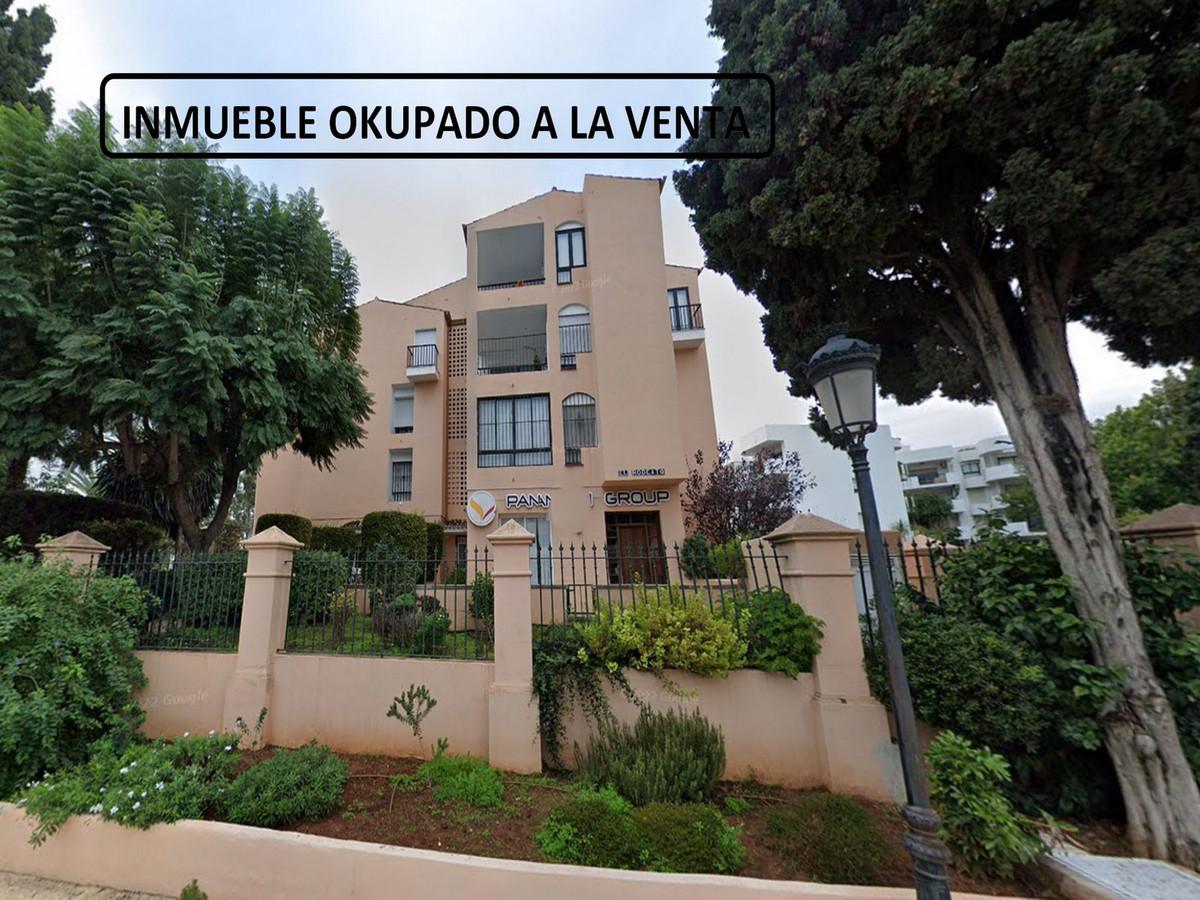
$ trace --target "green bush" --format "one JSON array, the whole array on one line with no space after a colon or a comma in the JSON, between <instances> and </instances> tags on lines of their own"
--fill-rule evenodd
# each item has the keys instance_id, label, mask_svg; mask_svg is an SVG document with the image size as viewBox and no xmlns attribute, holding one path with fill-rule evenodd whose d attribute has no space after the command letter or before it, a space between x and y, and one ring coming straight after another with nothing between
<instances>
[{"instance_id":1,"label":"green bush","mask_svg":"<svg viewBox=\"0 0 1200 900\"><path fill-rule=\"evenodd\" d=\"M718 544L712 544L702 535L692 535L685 539L680 555L680 563L685 574L694 579L714 578L735 579L745 577L745 565L744 554L741 540L737 538Z\"/></svg>"},{"instance_id":2,"label":"green bush","mask_svg":"<svg viewBox=\"0 0 1200 900\"><path fill-rule=\"evenodd\" d=\"M302 544L309 545L312 537L313 525L310 519L296 514L278 513L267 513L259 517L255 525L255 534L261 533L271 527L277 527Z\"/></svg>"},{"instance_id":3,"label":"green bush","mask_svg":"<svg viewBox=\"0 0 1200 900\"><path fill-rule=\"evenodd\" d=\"M353 558L358 550L360 541L358 529L345 526L318 526L314 525L311 532L311 539L308 545L309 550L318 551L337 552L349 558Z\"/></svg>"},{"instance_id":4,"label":"green bush","mask_svg":"<svg viewBox=\"0 0 1200 900\"><path fill-rule=\"evenodd\" d=\"M949 728L977 743L1024 752L1040 747L1048 734L1056 728L1056 687L1038 663L1038 657L1020 644L1006 640L988 625L948 613L934 606L921 606L908 601L907 592L897 591L897 616L914 705L922 719L939 727ZM879 640L864 642L864 661L873 694L885 703L889 702L885 663Z\"/></svg>"},{"instance_id":5,"label":"green bush","mask_svg":"<svg viewBox=\"0 0 1200 900\"><path fill-rule=\"evenodd\" d=\"M427 551L427 526L425 518L419 514L391 511L380 511L366 514L361 521L362 546L370 552L382 548L397 554L408 560L424 563Z\"/></svg>"},{"instance_id":6,"label":"green bush","mask_svg":"<svg viewBox=\"0 0 1200 900\"><path fill-rule=\"evenodd\" d=\"M193 879L190 883L183 888L179 896L179 900L208 900L208 895L199 887L197 879Z\"/></svg>"},{"instance_id":7,"label":"green bush","mask_svg":"<svg viewBox=\"0 0 1200 900\"><path fill-rule=\"evenodd\" d=\"M544 859L552 862L623 869L645 868L652 860L649 839L633 818L629 804L611 788L580 790L574 797L552 810L535 837Z\"/></svg>"},{"instance_id":8,"label":"green bush","mask_svg":"<svg viewBox=\"0 0 1200 900\"><path fill-rule=\"evenodd\" d=\"M1015 810L1002 790L1010 778L1008 765L1000 756L984 748L976 748L968 741L950 731L942 731L926 751L933 805L942 816L941 837L962 861L968 871L985 876L1011 878L1016 867L1034 860L1042 848L1035 824Z\"/></svg>"},{"instance_id":9,"label":"green bush","mask_svg":"<svg viewBox=\"0 0 1200 900\"><path fill-rule=\"evenodd\" d=\"M782 807L772 807L767 814L765 842L782 854L791 868L788 874L801 873L823 883L878 885L886 869L894 863L895 852L868 812L852 799L841 795L814 792L802 795L793 803Z\"/></svg>"},{"instance_id":10,"label":"green bush","mask_svg":"<svg viewBox=\"0 0 1200 900\"><path fill-rule=\"evenodd\" d=\"M294 556L288 608L288 623L295 625L309 625L330 620L333 601L338 597L347 584L350 566L348 558L339 552L314 550L298 550Z\"/></svg>"},{"instance_id":11,"label":"green bush","mask_svg":"<svg viewBox=\"0 0 1200 900\"><path fill-rule=\"evenodd\" d=\"M25 558L0 562L0 712L0 798L7 797L20 786L48 772L85 761L90 744L109 733L127 740L144 718L134 698L145 682L140 662L133 654L136 637L146 617L148 597L132 580L85 574L60 566L38 565Z\"/></svg>"},{"instance_id":12,"label":"green bush","mask_svg":"<svg viewBox=\"0 0 1200 900\"><path fill-rule=\"evenodd\" d=\"M798 604L793 603L785 592L776 587L752 592L744 604L739 620L747 645L747 666L765 671L776 672L795 678L802 672L810 672L815 658L819 651L823 624L820 620L806 614Z\"/></svg>"},{"instance_id":13,"label":"green bush","mask_svg":"<svg viewBox=\"0 0 1200 900\"><path fill-rule=\"evenodd\" d=\"M244 596L247 555L245 551L181 556L175 560L172 578L165 581L165 586L173 586L174 592L164 598L163 617L170 618L173 614L194 627L234 627L239 623ZM163 581L152 577L152 581Z\"/></svg>"},{"instance_id":14,"label":"green bush","mask_svg":"<svg viewBox=\"0 0 1200 900\"><path fill-rule=\"evenodd\" d=\"M417 776L433 785L433 795L436 802L461 802L478 807L491 807L500 805L503 795L503 786L497 772L484 761L468 756L452 755L442 752L418 768Z\"/></svg>"},{"instance_id":15,"label":"green bush","mask_svg":"<svg viewBox=\"0 0 1200 900\"><path fill-rule=\"evenodd\" d=\"M648 839L656 870L669 872L734 874L741 868L745 858L745 851L738 830L727 823L717 809L707 804L676 804L654 803L633 811L634 820Z\"/></svg>"},{"instance_id":16,"label":"green bush","mask_svg":"<svg viewBox=\"0 0 1200 900\"><path fill-rule=\"evenodd\" d=\"M101 543L109 546L111 554L144 553L162 550L169 545L169 536L162 528L148 521L130 518L113 520L99 519L89 521L82 524L80 530Z\"/></svg>"},{"instance_id":17,"label":"green bush","mask_svg":"<svg viewBox=\"0 0 1200 900\"><path fill-rule=\"evenodd\" d=\"M593 785L609 785L635 806L656 802L681 803L709 801L724 768L726 758L723 734L697 711L686 713L670 710L663 714L643 708L635 725L602 724L591 738L581 772Z\"/></svg>"},{"instance_id":18,"label":"green bush","mask_svg":"<svg viewBox=\"0 0 1200 900\"><path fill-rule=\"evenodd\" d=\"M284 827L299 821L324 818L333 812L338 804L348 776L347 764L327 747L318 745L315 741L295 750L278 749L272 757L256 764L237 777L223 795L221 817L224 821L269 828Z\"/></svg>"},{"instance_id":19,"label":"green bush","mask_svg":"<svg viewBox=\"0 0 1200 900\"><path fill-rule=\"evenodd\" d=\"M82 524L97 520L117 520L134 519L153 522L154 518L151 512L142 507L127 503L75 494L64 494L25 490L12 491L0 491L0 536L19 535L23 544L31 548L44 534L57 537L75 530L83 530Z\"/></svg>"},{"instance_id":20,"label":"green bush","mask_svg":"<svg viewBox=\"0 0 1200 900\"><path fill-rule=\"evenodd\" d=\"M494 619L494 584L492 576L489 572L480 571L476 573L472 583L469 609L470 615L480 623L485 623L485 627L489 628Z\"/></svg>"},{"instance_id":21,"label":"green bush","mask_svg":"<svg viewBox=\"0 0 1200 900\"><path fill-rule=\"evenodd\" d=\"M445 527L441 522L426 522L426 572L425 579L426 583L432 583L438 575L444 551Z\"/></svg>"},{"instance_id":22,"label":"green bush","mask_svg":"<svg viewBox=\"0 0 1200 900\"><path fill-rule=\"evenodd\" d=\"M157 823L199 818L216 809L232 775L238 758L238 735L228 733L197 737L184 736L172 742L131 743L118 750L116 742L107 739L94 745L91 758L85 763L29 785L19 793L18 803L38 822L29 840L39 845L73 815L91 814L132 827L145 828Z\"/></svg>"},{"instance_id":23,"label":"green bush","mask_svg":"<svg viewBox=\"0 0 1200 900\"><path fill-rule=\"evenodd\" d=\"M712 607L700 593L685 591L676 585L648 589L638 585L632 605L623 608L610 604L601 606L596 617L583 628L589 650L607 664L655 672L670 668L710 677L725 677L729 671L745 665L747 645L737 630L737 612L732 604Z\"/></svg>"}]
</instances>

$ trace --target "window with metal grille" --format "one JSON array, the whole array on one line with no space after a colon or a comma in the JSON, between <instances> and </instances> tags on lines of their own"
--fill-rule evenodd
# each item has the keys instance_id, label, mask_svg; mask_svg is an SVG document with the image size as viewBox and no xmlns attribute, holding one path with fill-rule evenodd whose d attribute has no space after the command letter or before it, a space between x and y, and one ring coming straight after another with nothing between
<instances>
[{"instance_id":1,"label":"window with metal grille","mask_svg":"<svg viewBox=\"0 0 1200 900\"><path fill-rule=\"evenodd\" d=\"M690 302L689 293L686 287L668 289L668 304L672 331L683 331L690 330L695 326L694 317L694 310Z\"/></svg>"},{"instance_id":2,"label":"window with metal grille","mask_svg":"<svg viewBox=\"0 0 1200 900\"><path fill-rule=\"evenodd\" d=\"M569 284L572 280L572 269L586 266L586 254L584 228L580 222L568 222L556 228L557 284Z\"/></svg>"},{"instance_id":3,"label":"window with metal grille","mask_svg":"<svg viewBox=\"0 0 1200 900\"><path fill-rule=\"evenodd\" d=\"M393 453L390 464L390 488L389 495L391 502L405 502L411 500L412 484L412 466L411 451L402 451L397 453Z\"/></svg>"},{"instance_id":4,"label":"window with metal grille","mask_svg":"<svg viewBox=\"0 0 1200 900\"><path fill-rule=\"evenodd\" d=\"M572 357L576 354L590 352L590 313L587 307L577 304L571 304L562 308L559 313L559 335L560 353L563 358Z\"/></svg>"},{"instance_id":5,"label":"window with metal grille","mask_svg":"<svg viewBox=\"0 0 1200 900\"><path fill-rule=\"evenodd\" d=\"M563 400L563 415L564 443L567 448L597 447L596 402L593 397L585 393L573 393Z\"/></svg>"},{"instance_id":6,"label":"window with metal grille","mask_svg":"<svg viewBox=\"0 0 1200 900\"><path fill-rule=\"evenodd\" d=\"M539 394L510 397L482 398L478 399L478 467L526 466L547 465L552 464L549 394Z\"/></svg>"}]
</instances>

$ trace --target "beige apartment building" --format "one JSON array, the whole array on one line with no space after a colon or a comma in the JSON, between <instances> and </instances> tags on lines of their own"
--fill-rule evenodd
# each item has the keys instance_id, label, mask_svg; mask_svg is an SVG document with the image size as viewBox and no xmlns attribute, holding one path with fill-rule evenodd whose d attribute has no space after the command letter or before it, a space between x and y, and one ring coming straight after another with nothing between
<instances>
[{"instance_id":1,"label":"beige apartment building","mask_svg":"<svg viewBox=\"0 0 1200 900\"><path fill-rule=\"evenodd\" d=\"M340 451L332 471L321 471L288 450L265 459L257 485L256 512L297 512L320 524L345 524L377 509L416 512L447 523L447 556L484 546L484 535L505 520L516 519L538 537L531 562L536 583L556 582L554 545L608 547L613 559L648 556L651 547L682 542L685 530L679 489L697 449L715 458L716 435L696 269L665 263L660 202L662 180L587 175L581 191L553 190L463 226L466 277L402 303L375 299L359 307L363 337L359 357L375 406L361 447ZM615 560L607 575L616 582L630 579Z\"/></svg>"}]
</instances>

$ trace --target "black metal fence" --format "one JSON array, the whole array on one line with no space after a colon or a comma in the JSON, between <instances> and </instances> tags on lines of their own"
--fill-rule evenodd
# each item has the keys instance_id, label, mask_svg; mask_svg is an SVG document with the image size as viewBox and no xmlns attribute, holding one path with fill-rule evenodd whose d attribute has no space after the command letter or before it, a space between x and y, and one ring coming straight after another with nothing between
<instances>
[{"instance_id":1,"label":"black metal fence","mask_svg":"<svg viewBox=\"0 0 1200 900\"><path fill-rule=\"evenodd\" d=\"M531 545L533 621L535 628L590 620L607 609L622 610L650 599L656 602L683 603L698 600L712 608L726 608L756 591L783 589L782 560L771 546L759 540L746 547L684 547L633 543L629 545Z\"/></svg>"},{"instance_id":2,"label":"black metal fence","mask_svg":"<svg viewBox=\"0 0 1200 900\"><path fill-rule=\"evenodd\" d=\"M703 322L702 309L699 304L690 304L686 305L669 305L670 322L672 331L685 331L704 328Z\"/></svg>"},{"instance_id":3,"label":"black metal fence","mask_svg":"<svg viewBox=\"0 0 1200 900\"><path fill-rule=\"evenodd\" d=\"M496 374L545 370L547 366L547 349L546 332L510 336L478 339L477 354L479 374Z\"/></svg>"},{"instance_id":4,"label":"black metal fence","mask_svg":"<svg viewBox=\"0 0 1200 900\"><path fill-rule=\"evenodd\" d=\"M420 559L382 548L348 555L328 552L298 551L294 558L289 600L285 648L288 652L373 656L425 657L475 660L493 658L494 592L487 549L456 560Z\"/></svg>"},{"instance_id":5,"label":"black metal fence","mask_svg":"<svg viewBox=\"0 0 1200 900\"><path fill-rule=\"evenodd\" d=\"M127 577L136 582L148 595L148 620L139 635L136 646L141 649L236 651L241 620L247 555L245 550L210 554L193 554L165 552L109 552L100 557L97 570L112 577Z\"/></svg>"},{"instance_id":6,"label":"black metal fence","mask_svg":"<svg viewBox=\"0 0 1200 900\"><path fill-rule=\"evenodd\" d=\"M436 344L407 345L407 368L424 368L437 366L438 348Z\"/></svg>"}]
</instances>

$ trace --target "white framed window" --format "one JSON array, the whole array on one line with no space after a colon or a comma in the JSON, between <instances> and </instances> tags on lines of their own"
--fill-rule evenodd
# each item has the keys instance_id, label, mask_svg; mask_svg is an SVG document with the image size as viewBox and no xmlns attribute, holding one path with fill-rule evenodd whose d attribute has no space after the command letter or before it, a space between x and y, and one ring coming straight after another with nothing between
<instances>
[{"instance_id":1,"label":"white framed window","mask_svg":"<svg viewBox=\"0 0 1200 900\"><path fill-rule=\"evenodd\" d=\"M555 232L556 250L557 284L569 284L572 280L572 269L586 266L586 251L584 227L580 222L568 222L557 227Z\"/></svg>"},{"instance_id":2,"label":"white framed window","mask_svg":"<svg viewBox=\"0 0 1200 900\"><path fill-rule=\"evenodd\" d=\"M564 446L569 449L597 446L596 400L586 393L573 393L563 400L563 432Z\"/></svg>"},{"instance_id":3,"label":"white framed window","mask_svg":"<svg viewBox=\"0 0 1200 900\"><path fill-rule=\"evenodd\" d=\"M406 502L411 500L412 494L412 450L396 450L390 452L389 481L389 502Z\"/></svg>"},{"instance_id":4,"label":"white framed window","mask_svg":"<svg viewBox=\"0 0 1200 900\"><path fill-rule=\"evenodd\" d=\"M570 304L562 308L558 313L560 354L564 356L590 352L590 312L587 307L579 304Z\"/></svg>"},{"instance_id":5,"label":"white framed window","mask_svg":"<svg viewBox=\"0 0 1200 900\"><path fill-rule=\"evenodd\" d=\"M414 400L413 387L410 383L392 385L392 404L391 421L393 433L409 433L413 431L414 423Z\"/></svg>"},{"instance_id":6,"label":"white framed window","mask_svg":"<svg viewBox=\"0 0 1200 900\"><path fill-rule=\"evenodd\" d=\"M478 398L477 439L479 467L531 466L552 464L552 454L549 394L539 394L510 397Z\"/></svg>"},{"instance_id":7,"label":"white framed window","mask_svg":"<svg viewBox=\"0 0 1200 900\"><path fill-rule=\"evenodd\" d=\"M966 460L961 462L961 472L965 475L981 475L981 465L979 460Z\"/></svg>"}]
</instances>

